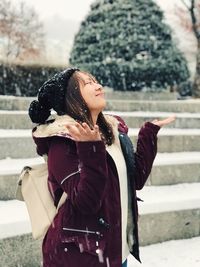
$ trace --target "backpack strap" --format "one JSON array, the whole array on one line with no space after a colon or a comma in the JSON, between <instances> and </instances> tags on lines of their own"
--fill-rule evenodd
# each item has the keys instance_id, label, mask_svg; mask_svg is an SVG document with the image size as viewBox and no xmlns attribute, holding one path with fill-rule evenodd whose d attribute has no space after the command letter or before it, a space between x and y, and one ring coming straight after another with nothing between
<instances>
[{"instance_id":1,"label":"backpack strap","mask_svg":"<svg viewBox=\"0 0 200 267\"><path fill-rule=\"evenodd\" d=\"M58 203L57 208L57 212L62 205L63 205L66 200L68 196L66 192L63 192L63 193Z\"/></svg>"}]
</instances>

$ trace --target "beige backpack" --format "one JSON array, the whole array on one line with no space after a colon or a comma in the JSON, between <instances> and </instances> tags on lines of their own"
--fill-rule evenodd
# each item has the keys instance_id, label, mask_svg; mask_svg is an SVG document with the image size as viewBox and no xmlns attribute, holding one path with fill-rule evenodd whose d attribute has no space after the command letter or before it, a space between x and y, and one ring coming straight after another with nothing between
<instances>
[{"instance_id":1,"label":"beige backpack","mask_svg":"<svg viewBox=\"0 0 200 267\"><path fill-rule=\"evenodd\" d=\"M34 239L43 238L52 222L59 209L63 204L67 198L67 194L64 192L58 204L57 208L55 207L53 199L48 189L47 181L48 177L48 173L47 162L36 165L30 166L26 166L22 169L17 186L16 195L16 199L20 200L25 202L29 215L32 229L32 234Z\"/></svg>"}]
</instances>

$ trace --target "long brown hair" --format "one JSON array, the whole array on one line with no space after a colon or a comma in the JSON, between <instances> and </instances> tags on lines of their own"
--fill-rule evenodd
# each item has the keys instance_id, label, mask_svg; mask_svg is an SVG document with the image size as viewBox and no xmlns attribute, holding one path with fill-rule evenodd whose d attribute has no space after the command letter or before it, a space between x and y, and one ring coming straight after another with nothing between
<instances>
[{"instance_id":1,"label":"long brown hair","mask_svg":"<svg viewBox=\"0 0 200 267\"><path fill-rule=\"evenodd\" d=\"M67 114L79 122L85 122L91 127L89 128L93 128L93 123L91 113L84 99L81 94L80 85L83 81L79 74L80 71L75 71L73 75L71 77L68 83L68 85L66 89L66 93L65 102L66 103L65 108L66 114ZM100 112L97 119L97 124L99 127L100 131L102 134L102 138L107 145L111 145L114 141L114 136L113 132L112 127L106 120L102 112ZM86 72L81 72L92 78L92 80L96 80L92 75Z\"/></svg>"}]
</instances>

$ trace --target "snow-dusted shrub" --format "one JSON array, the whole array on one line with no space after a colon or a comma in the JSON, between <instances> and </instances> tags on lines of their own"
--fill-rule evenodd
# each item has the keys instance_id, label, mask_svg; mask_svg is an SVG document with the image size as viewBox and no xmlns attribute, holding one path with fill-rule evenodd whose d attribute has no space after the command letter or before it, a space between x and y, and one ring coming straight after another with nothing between
<instances>
[{"instance_id":1,"label":"snow-dusted shrub","mask_svg":"<svg viewBox=\"0 0 200 267\"><path fill-rule=\"evenodd\" d=\"M27 96L36 96L39 88L46 80L52 76L57 72L61 70L60 68L44 66L35 66L37 65L29 66L31 65L27 66L18 65L20 66L12 65L8 65L0 64L0 94L3 95Z\"/></svg>"},{"instance_id":2,"label":"snow-dusted shrub","mask_svg":"<svg viewBox=\"0 0 200 267\"><path fill-rule=\"evenodd\" d=\"M70 57L70 63L86 70L93 74L105 85L112 87L116 90L146 90L150 89L155 90L169 86L174 86L188 79L189 73L185 59L172 40L171 31L169 27L163 20L163 13L154 1L148 0L97 0L91 6L91 10L86 18L82 23L78 33L75 37L72 51Z\"/></svg>"}]
</instances>

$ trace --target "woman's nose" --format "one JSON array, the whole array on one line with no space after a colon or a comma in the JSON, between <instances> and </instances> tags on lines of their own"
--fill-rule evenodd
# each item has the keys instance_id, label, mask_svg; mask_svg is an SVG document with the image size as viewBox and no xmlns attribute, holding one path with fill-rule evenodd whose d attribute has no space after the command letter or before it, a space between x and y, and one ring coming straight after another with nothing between
<instances>
[{"instance_id":1,"label":"woman's nose","mask_svg":"<svg viewBox=\"0 0 200 267\"><path fill-rule=\"evenodd\" d=\"M95 89L96 90L102 90L102 88L103 88L101 84L97 83Z\"/></svg>"}]
</instances>

